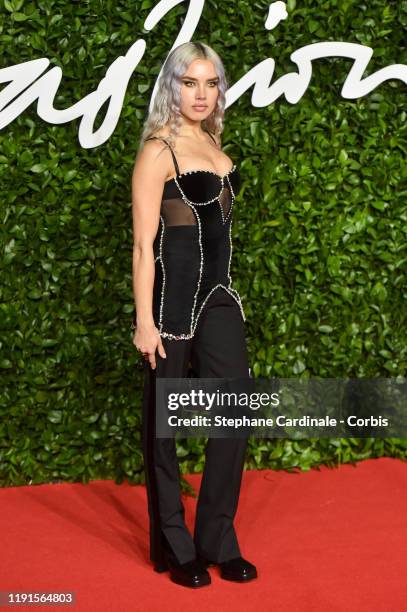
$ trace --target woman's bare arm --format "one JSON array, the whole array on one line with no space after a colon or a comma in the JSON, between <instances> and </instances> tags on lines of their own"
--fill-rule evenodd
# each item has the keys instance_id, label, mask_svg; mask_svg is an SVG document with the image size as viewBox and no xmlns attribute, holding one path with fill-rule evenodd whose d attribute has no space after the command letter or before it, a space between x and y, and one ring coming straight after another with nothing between
<instances>
[{"instance_id":1,"label":"woman's bare arm","mask_svg":"<svg viewBox=\"0 0 407 612\"><path fill-rule=\"evenodd\" d=\"M155 140L145 142L139 153L135 162L132 178L133 248L133 259L132 263L133 277L133 293L136 311L136 329L133 342L141 352L146 353L153 369L156 367L155 352L157 348L161 356L165 358L165 352L157 329L154 322L152 309L153 291L155 270L153 244L158 230L160 215L160 211L164 182L168 174L169 162L168 155L165 151L166 147L162 142Z\"/></svg>"}]
</instances>

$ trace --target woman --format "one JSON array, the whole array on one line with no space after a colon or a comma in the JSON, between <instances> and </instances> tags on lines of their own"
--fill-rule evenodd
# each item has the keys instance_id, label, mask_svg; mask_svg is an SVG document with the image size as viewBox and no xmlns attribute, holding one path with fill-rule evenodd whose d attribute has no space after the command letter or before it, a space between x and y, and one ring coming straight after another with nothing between
<instances>
[{"instance_id":1,"label":"woman","mask_svg":"<svg viewBox=\"0 0 407 612\"><path fill-rule=\"evenodd\" d=\"M169 570L172 581L195 588L210 583L208 564L219 564L222 579L247 581L257 577L256 566L242 558L233 524L239 496L247 439L229 439L211 438L207 441L205 467L197 505L196 521L193 539L185 524L175 440L155 437L155 379L186 377L189 372L200 378L250 377L244 326L245 319L239 295L232 287L229 273L231 252L231 218L233 203L240 186L239 170L222 151L220 143L227 85L224 68L218 55L206 44L190 41L172 50L165 63L154 104L143 131L132 179L134 235L133 268L133 286L135 302L134 345L144 356L143 445L150 525L150 557L157 572Z\"/></svg>"}]
</instances>

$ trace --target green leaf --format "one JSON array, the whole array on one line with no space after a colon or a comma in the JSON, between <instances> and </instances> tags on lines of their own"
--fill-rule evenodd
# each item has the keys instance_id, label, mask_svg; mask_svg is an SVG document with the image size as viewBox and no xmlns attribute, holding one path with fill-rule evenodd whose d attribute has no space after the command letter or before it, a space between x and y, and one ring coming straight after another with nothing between
<instances>
[{"instance_id":1,"label":"green leaf","mask_svg":"<svg viewBox=\"0 0 407 612\"><path fill-rule=\"evenodd\" d=\"M318 326L318 331L320 331L322 333L330 333L334 330L333 329L331 326L327 325L322 325Z\"/></svg>"}]
</instances>

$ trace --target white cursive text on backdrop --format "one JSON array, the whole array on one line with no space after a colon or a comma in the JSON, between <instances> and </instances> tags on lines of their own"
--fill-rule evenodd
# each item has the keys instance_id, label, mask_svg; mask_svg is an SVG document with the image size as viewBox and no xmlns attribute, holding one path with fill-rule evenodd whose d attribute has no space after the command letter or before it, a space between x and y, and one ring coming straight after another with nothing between
<instances>
[{"instance_id":1,"label":"white cursive text on backdrop","mask_svg":"<svg viewBox=\"0 0 407 612\"><path fill-rule=\"evenodd\" d=\"M68 108L60 110L54 108L53 103L62 79L62 68L55 67L45 72L51 62L45 57L0 69L0 83L10 83L0 93L0 130L8 125L37 99L37 116L51 124L64 124L80 117L78 137L82 148L93 148L106 142L113 132L119 120L128 83L146 50L146 42L139 38L130 48L125 56L119 56L111 65L96 89ZM293 104L297 103L306 91L312 76L312 62L317 59L338 56L355 60L340 91L343 98L354 99L365 96L387 80L397 79L407 84L407 66L403 64L394 64L380 69L369 76L362 77L374 52L371 48L360 44L341 42L323 42L307 45L293 52L289 58L298 66L298 72L292 72L281 77L272 84L275 62L272 58L266 58L252 68L226 92L226 108L253 86L251 101L254 107L265 107L283 95L287 101ZM203 11L205 0L190 0L185 19L171 50L184 42L191 40ZM144 26L149 32L172 8L186 0L160 0L147 17ZM266 29L272 29L288 16L284 2L278 1L270 4L265 24ZM104 119L99 128L93 132L95 119L105 102L109 101ZM157 89L157 78L150 102L150 108Z\"/></svg>"}]
</instances>

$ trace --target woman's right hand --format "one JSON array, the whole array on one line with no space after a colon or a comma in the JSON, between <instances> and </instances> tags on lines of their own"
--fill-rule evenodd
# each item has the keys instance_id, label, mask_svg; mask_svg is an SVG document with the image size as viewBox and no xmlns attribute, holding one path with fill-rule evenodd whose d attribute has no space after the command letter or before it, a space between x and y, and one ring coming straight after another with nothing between
<instances>
[{"instance_id":1,"label":"woman's right hand","mask_svg":"<svg viewBox=\"0 0 407 612\"><path fill-rule=\"evenodd\" d=\"M156 369L156 350L158 350L159 355L164 358L166 358L166 354L163 346L161 337L157 328L154 323L144 325L139 325L138 323L134 332L133 341L134 346L143 354L145 360L149 360L152 369Z\"/></svg>"}]
</instances>

